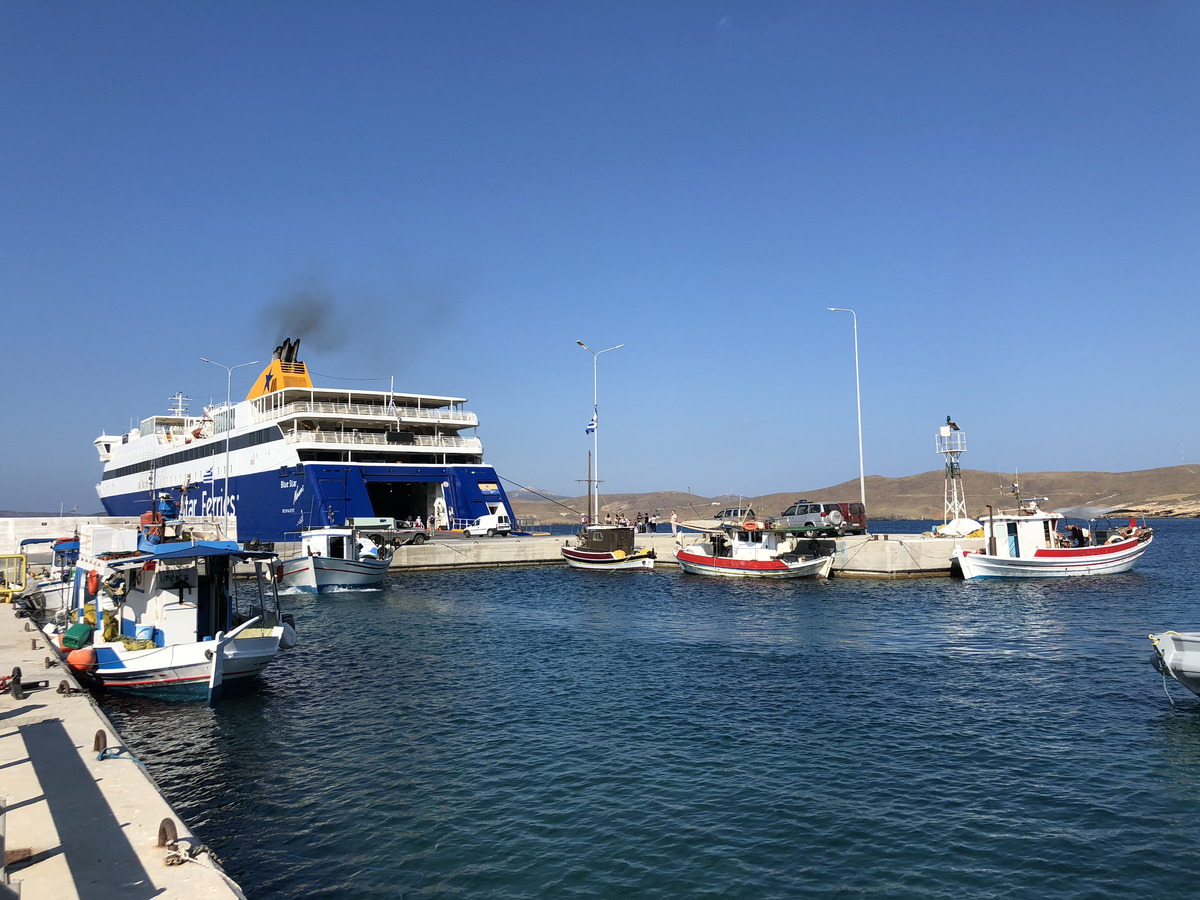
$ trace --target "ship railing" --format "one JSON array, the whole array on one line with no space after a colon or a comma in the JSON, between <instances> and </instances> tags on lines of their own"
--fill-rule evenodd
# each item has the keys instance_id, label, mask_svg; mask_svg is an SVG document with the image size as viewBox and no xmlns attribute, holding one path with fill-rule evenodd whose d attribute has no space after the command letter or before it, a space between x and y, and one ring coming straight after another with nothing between
<instances>
[{"instance_id":1,"label":"ship railing","mask_svg":"<svg viewBox=\"0 0 1200 900\"><path fill-rule=\"evenodd\" d=\"M459 427L476 427L479 419L475 413L463 410L440 408L423 408L414 406L348 403L328 401L296 401L276 407L267 403L269 396L254 401L254 422L273 421L293 415L317 414L431 423L451 423Z\"/></svg>"},{"instance_id":2,"label":"ship railing","mask_svg":"<svg viewBox=\"0 0 1200 900\"><path fill-rule=\"evenodd\" d=\"M386 446L396 449L401 449L410 447L461 450L476 453L482 453L482 441L478 438L468 438L453 436L413 435L405 443L395 443L388 441L385 434L377 433L363 433L355 430L347 431L312 431L302 429L284 432L285 442L292 443L346 444L357 446Z\"/></svg>"}]
</instances>

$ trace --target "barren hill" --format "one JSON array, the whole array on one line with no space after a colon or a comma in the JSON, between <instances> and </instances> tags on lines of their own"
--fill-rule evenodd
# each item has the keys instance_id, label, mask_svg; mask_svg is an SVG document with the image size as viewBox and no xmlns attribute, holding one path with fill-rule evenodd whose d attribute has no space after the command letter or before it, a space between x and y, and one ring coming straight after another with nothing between
<instances>
[{"instance_id":1,"label":"barren hill","mask_svg":"<svg viewBox=\"0 0 1200 900\"><path fill-rule=\"evenodd\" d=\"M1112 511L1157 517L1200 517L1200 467L1188 465L1123 473L1081 472L1032 472L1019 475L1021 495L1047 498L1042 508L1068 511L1072 516L1085 517L1098 511ZM796 499L856 501L860 491L858 479L827 487L806 487L753 497L702 497L682 492L601 495L601 513L626 514L631 520L639 513L657 513L664 521L675 508L681 520L707 517L719 507L747 500L761 516L776 515ZM867 510L871 519L941 519L943 514L945 473L942 469L900 478L866 476ZM1012 505L1012 478L978 470L962 470L962 483L969 515L978 518L986 515L988 503L996 507ZM523 498L511 500L517 516L544 524L577 522L587 503L586 496L547 500Z\"/></svg>"}]
</instances>

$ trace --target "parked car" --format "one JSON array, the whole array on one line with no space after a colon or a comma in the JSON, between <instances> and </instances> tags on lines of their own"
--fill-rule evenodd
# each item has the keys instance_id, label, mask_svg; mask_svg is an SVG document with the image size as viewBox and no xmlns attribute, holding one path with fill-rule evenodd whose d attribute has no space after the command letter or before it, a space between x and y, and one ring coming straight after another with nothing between
<instances>
[{"instance_id":1,"label":"parked car","mask_svg":"<svg viewBox=\"0 0 1200 900\"><path fill-rule=\"evenodd\" d=\"M774 522L776 527L820 530L829 535L840 535L848 531L861 533L866 531L866 521L865 510L862 503L845 503L802 500L797 501L787 508Z\"/></svg>"},{"instance_id":2,"label":"parked car","mask_svg":"<svg viewBox=\"0 0 1200 900\"><path fill-rule=\"evenodd\" d=\"M867 515L864 503L856 501L839 503L844 519L844 527L847 533L856 534L863 534L867 533L868 523Z\"/></svg>"},{"instance_id":3,"label":"parked car","mask_svg":"<svg viewBox=\"0 0 1200 900\"><path fill-rule=\"evenodd\" d=\"M424 544L430 539L429 530L424 527L419 528L398 522L393 517L378 517L372 518L356 517L346 519L346 526L357 529L379 547L387 544L397 547L408 544Z\"/></svg>"}]
</instances>

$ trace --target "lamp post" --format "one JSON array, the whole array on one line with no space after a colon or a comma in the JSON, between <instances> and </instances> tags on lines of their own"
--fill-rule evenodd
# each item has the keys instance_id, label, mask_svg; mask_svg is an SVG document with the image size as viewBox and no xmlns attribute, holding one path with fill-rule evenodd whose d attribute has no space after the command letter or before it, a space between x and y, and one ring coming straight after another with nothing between
<instances>
[{"instance_id":1,"label":"lamp post","mask_svg":"<svg viewBox=\"0 0 1200 900\"><path fill-rule=\"evenodd\" d=\"M230 367L202 357L201 361L223 368L227 371L227 393L225 431L225 462L224 485L224 516L223 533L228 536L228 505L229 457L230 447L229 432L233 423L231 404L231 381L232 371L239 368L258 364L258 360Z\"/></svg>"},{"instance_id":2,"label":"lamp post","mask_svg":"<svg viewBox=\"0 0 1200 900\"><path fill-rule=\"evenodd\" d=\"M859 361L857 331L857 319L854 310L843 308L837 308L829 307L828 311L843 311L852 314L855 354L856 394L858 421L859 455L860 459L860 498L865 510L865 471L863 459L863 447L861 409L861 397L859 375Z\"/></svg>"},{"instance_id":3,"label":"lamp post","mask_svg":"<svg viewBox=\"0 0 1200 900\"><path fill-rule=\"evenodd\" d=\"M594 446L593 455L594 469L593 467L594 481L597 486L597 490L593 495L593 508L591 512L591 517L592 524L598 524L598 486L599 482L598 469L598 356L610 351L622 348L624 344L617 345L600 351L594 351L581 340L575 342L593 355L594 383L594 419L596 426L593 430Z\"/></svg>"}]
</instances>

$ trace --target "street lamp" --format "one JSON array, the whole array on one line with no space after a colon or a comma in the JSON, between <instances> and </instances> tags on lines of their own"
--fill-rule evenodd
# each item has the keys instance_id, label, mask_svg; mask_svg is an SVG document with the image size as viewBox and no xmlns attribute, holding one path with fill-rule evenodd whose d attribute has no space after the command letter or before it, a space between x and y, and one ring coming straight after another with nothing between
<instances>
[{"instance_id":1,"label":"street lamp","mask_svg":"<svg viewBox=\"0 0 1200 900\"><path fill-rule=\"evenodd\" d=\"M828 311L840 311L849 312L853 318L853 323L855 354L856 394L858 417L858 425L860 468L860 498L865 510L865 472L863 458L863 447L861 409L861 397L859 377L859 362L857 332L857 320L855 312L850 309L829 307Z\"/></svg>"},{"instance_id":2,"label":"street lamp","mask_svg":"<svg viewBox=\"0 0 1200 900\"><path fill-rule=\"evenodd\" d=\"M593 436L594 440L593 465L594 482L597 486L593 501L593 508L591 512L591 524L598 524L598 486L599 482L598 471L598 393L597 389L598 365L598 356L609 351L622 348L624 344L617 345L600 351L594 351L581 340L575 342L593 355L594 369L594 401Z\"/></svg>"},{"instance_id":3,"label":"street lamp","mask_svg":"<svg viewBox=\"0 0 1200 900\"><path fill-rule=\"evenodd\" d=\"M231 379L232 371L239 368L258 364L258 360L230 367L202 357L201 361L223 368L227 371L227 397L225 417L225 463L224 486L224 516L223 533L228 536L228 511L229 507L228 500L229 460L230 444L229 433L233 423L233 418L231 406Z\"/></svg>"}]
</instances>

